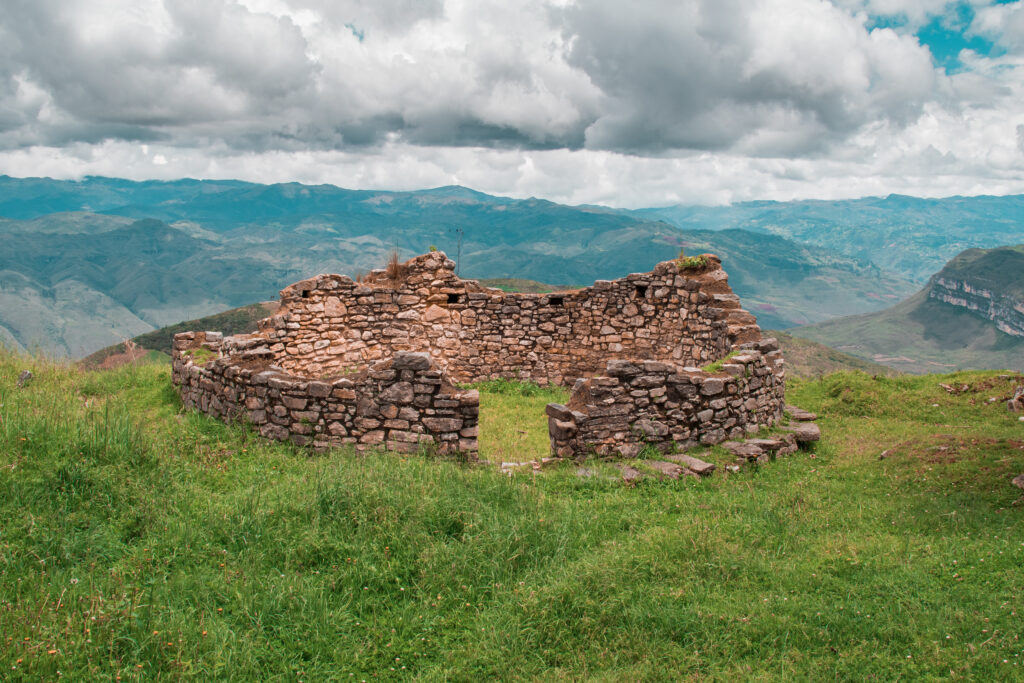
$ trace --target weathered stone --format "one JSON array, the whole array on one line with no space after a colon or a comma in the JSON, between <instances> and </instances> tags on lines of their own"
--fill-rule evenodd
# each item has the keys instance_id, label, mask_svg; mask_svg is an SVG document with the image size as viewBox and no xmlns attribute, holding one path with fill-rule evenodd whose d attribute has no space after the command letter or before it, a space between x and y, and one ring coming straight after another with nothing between
<instances>
[{"instance_id":1,"label":"weathered stone","mask_svg":"<svg viewBox=\"0 0 1024 683\"><path fill-rule=\"evenodd\" d=\"M306 407L308 401L306 398L291 396L283 396L281 399L282 404L287 408L291 410L301 410Z\"/></svg>"},{"instance_id":2,"label":"weathered stone","mask_svg":"<svg viewBox=\"0 0 1024 683\"><path fill-rule=\"evenodd\" d=\"M444 418L424 417L422 420L423 424L430 430L434 432L453 432L458 431L462 428L463 420L455 418Z\"/></svg>"},{"instance_id":3,"label":"weathered stone","mask_svg":"<svg viewBox=\"0 0 1024 683\"><path fill-rule=\"evenodd\" d=\"M395 432L430 431L423 419L463 420L458 430L433 432L445 450L475 445L480 395L455 389L453 384L500 377L531 379L539 383L564 383L602 373L608 376L584 379L574 388L571 406L548 411L556 435L551 448L561 456L634 450L638 439L663 446L672 440L711 443L779 420L784 372L780 355L763 344L753 318L740 310L717 257L706 255L707 266L683 273L676 262L658 263L653 272L596 284L592 288L543 296L507 294L458 279L444 255L427 254L400 265L399 272L373 271L359 285L341 276L323 275L284 289L279 314L260 322L258 333L221 340L201 332L175 336L172 369L183 402L227 420L242 410L259 411L284 430L297 423L315 447L364 437L371 422L387 421L385 428ZM721 358L731 350L742 350L725 365L744 368L727 382L696 369ZM222 357L202 367L192 363L186 353L204 346ZM409 443L385 434L375 445ZM346 380L322 381L343 375Z\"/></svg>"},{"instance_id":4,"label":"weathered stone","mask_svg":"<svg viewBox=\"0 0 1024 683\"><path fill-rule=\"evenodd\" d=\"M790 416L793 420L802 421L813 421L817 419L817 415L795 406L790 405L786 405L784 409L786 414Z\"/></svg>"},{"instance_id":5,"label":"weathered stone","mask_svg":"<svg viewBox=\"0 0 1024 683\"><path fill-rule=\"evenodd\" d=\"M611 360L607 362L606 371L609 376L616 377L632 377L640 374L643 370L636 365L628 361L622 360Z\"/></svg>"},{"instance_id":6,"label":"weathered stone","mask_svg":"<svg viewBox=\"0 0 1024 683\"><path fill-rule=\"evenodd\" d=\"M792 432L792 433L798 443L803 444L816 442L821 439L821 434L819 426L811 421L807 423L800 423L782 428Z\"/></svg>"},{"instance_id":7,"label":"weathered stone","mask_svg":"<svg viewBox=\"0 0 1024 683\"><path fill-rule=\"evenodd\" d=\"M756 443L746 442L741 442L727 441L719 444L735 456L749 460L755 460L766 452Z\"/></svg>"},{"instance_id":8,"label":"weathered stone","mask_svg":"<svg viewBox=\"0 0 1024 683\"><path fill-rule=\"evenodd\" d=\"M423 352L402 352L395 355L393 360L392 367L397 370L428 370L431 365L431 358L429 353Z\"/></svg>"},{"instance_id":9,"label":"weathered stone","mask_svg":"<svg viewBox=\"0 0 1024 683\"><path fill-rule=\"evenodd\" d=\"M309 383L307 390L310 396L321 398L325 398L331 395L332 390L332 386L327 383L314 381Z\"/></svg>"},{"instance_id":10,"label":"weathered stone","mask_svg":"<svg viewBox=\"0 0 1024 683\"><path fill-rule=\"evenodd\" d=\"M666 456L667 459L678 463L690 471L701 476L708 476L715 472L715 465L706 462L685 454L686 453L676 454L677 455Z\"/></svg>"},{"instance_id":11,"label":"weathered stone","mask_svg":"<svg viewBox=\"0 0 1024 683\"><path fill-rule=\"evenodd\" d=\"M643 464L655 471L660 476L672 479L678 479L686 470L674 463L670 463L663 460L644 460Z\"/></svg>"},{"instance_id":12,"label":"weathered stone","mask_svg":"<svg viewBox=\"0 0 1024 683\"><path fill-rule=\"evenodd\" d=\"M642 419L633 424L642 434L646 439L655 440L663 438L669 434L670 430L668 425L646 419Z\"/></svg>"},{"instance_id":13,"label":"weathered stone","mask_svg":"<svg viewBox=\"0 0 1024 683\"><path fill-rule=\"evenodd\" d=\"M548 403L546 406L545 411L548 416L563 421L574 421L573 415L571 411L563 405L555 403Z\"/></svg>"},{"instance_id":14,"label":"weathered stone","mask_svg":"<svg viewBox=\"0 0 1024 683\"><path fill-rule=\"evenodd\" d=\"M359 438L359 442L365 444L379 444L384 442L385 436L385 432L381 430L367 432L360 437Z\"/></svg>"},{"instance_id":15,"label":"weathered stone","mask_svg":"<svg viewBox=\"0 0 1024 683\"><path fill-rule=\"evenodd\" d=\"M577 431L577 425L573 422L559 420L555 418L549 418L549 435L557 441L564 441L573 437Z\"/></svg>"},{"instance_id":16,"label":"weathered stone","mask_svg":"<svg viewBox=\"0 0 1024 683\"><path fill-rule=\"evenodd\" d=\"M402 405L412 403L414 396L414 391L411 383L402 381L395 383L382 391L380 395L381 400Z\"/></svg>"},{"instance_id":17,"label":"weathered stone","mask_svg":"<svg viewBox=\"0 0 1024 683\"><path fill-rule=\"evenodd\" d=\"M617 452L621 454L623 457L630 458L636 458L643 449L642 445L635 443L623 443L616 448Z\"/></svg>"},{"instance_id":18,"label":"weathered stone","mask_svg":"<svg viewBox=\"0 0 1024 683\"><path fill-rule=\"evenodd\" d=\"M720 394L724 389L724 382L722 379L714 378L709 378L704 380L701 386L700 393L705 396L710 396Z\"/></svg>"}]
</instances>

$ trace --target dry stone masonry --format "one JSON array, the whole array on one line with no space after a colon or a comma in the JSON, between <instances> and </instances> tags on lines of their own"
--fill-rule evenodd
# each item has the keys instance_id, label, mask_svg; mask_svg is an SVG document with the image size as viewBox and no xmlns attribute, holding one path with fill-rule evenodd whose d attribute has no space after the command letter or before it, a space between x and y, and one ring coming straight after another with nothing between
<instances>
[{"instance_id":1,"label":"dry stone masonry","mask_svg":"<svg viewBox=\"0 0 1024 683\"><path fill-rule=\"evenodd\" d=\"M695 367L683 367L656 361L633 362L620 360L608 362L605 375L576 381L568 406L549 404L547 408L552 449L560 457L578 457L586 454L636 456L648 445L664 451L704 444L716 444L731 438L744 438L765 426L773 425L781 418L784 402L782 358L774 339L741 344L738 354L729 357L718 372L707 372Z\"/></svg>"},{"instance_id":2,"label":"dry stone masonry","mask_svg":"<svg viewBox=\"0 0 1024 683\"><path fill-rule=\"evenodd\" d=\"M348 376L324 380L297 377L272 364L265 346L252 347L252 338L222 338L212 333L190 332L174 336L173 380L185 405L228 422L243 418L256 426L262 436L320 448L350 444L358 450L380 446L393 451L414 452L427 447L443 454L462 452L474 456L477 450L478 391L455 389L435 366L427 353L398 353L391 359L378 361ZM214 352L218 357L203 363L194 361Z\"/></svg>"},{"instance_id":3,"label":"dry stone masonry","mask_svg":"<svg viewBox=\"0 0 1024 683\"><path fill-rule=\"evenodd\" d=\"M773 424L782 416L784 368L775 340L762 340L755 318L740 307L717 257L708 254L686 265L674 260L661 263L651 272L595 283L589 288L545 294L507 293L456 277L453 262L441 252L432 252L369 274L360 283L341 275L320 275L284 288L278 313L260 322L257 333L225 338L216 333L193 332L176 335L173 355L174 381L185 404L224 420L247 419L265 436L321 448L346 444L411 452L423 448L477 455L478 394L455 386L498 377L575 386L569 406L548 406L552 452L561 457L592 452L634 454L644 445L715 443ZM698 369L721 360L715 373Z\"/></svg>"}]
</instances>

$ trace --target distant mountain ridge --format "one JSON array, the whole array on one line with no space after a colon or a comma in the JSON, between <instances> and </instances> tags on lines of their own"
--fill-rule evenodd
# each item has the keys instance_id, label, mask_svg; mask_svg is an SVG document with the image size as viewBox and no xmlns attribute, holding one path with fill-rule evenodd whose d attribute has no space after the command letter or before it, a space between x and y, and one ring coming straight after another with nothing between
<instances>
[{"instance_id":1,"label":"distant mountain ridge","mask_svg":"<svg viewBox=\"0 0 1024 683\"><path fill-rule=\"evenodd\" d=\"M1024 241L1024 195L960 197L932 199L890 195L850 200L805 200L785 202L761 201L741 203L724 207L673 206L638 210L637 215L665 220L683 229L697 228L715 230L736 228L779 235L804 244L819 246L856 259L869 262L922 285L951 258L969 248L992 248Z\"/></svg>"},{"instance_id":2,"label":"distant mountain ridge","mask_svg":"<svg viewBox=\"0 0 1024 683\"><path fill-rule=\"evenodd\" d=\"M958 369L997 369L1024 370L1024 245L985 250L971 249L959 254L932 278L928 286L909 299L883 311L836 319L790 330L793 335L822 343L858 356L911 372L923 372Z\"/></svg>"},{"instance_id":3,"label":"distant mountain ridge","mask_svg":"<svg viewBox=\"0 0 1024 683\"><path fill-rule=\"evenodd\" d=\"M0 237L9 246L0 255L0 339L16 347L36 347L61 355L79 356L164 325L275 297L282 287L312 274L330 272L353 274L381 266L393 248L407 258L434 245L457 258L461 231L460 276L474 278L519 278L577 286L647 270L658 262L676 257L682 247L690 254L708 251L721 255L734 290L765 327L787 327L880 308L912 293L913 284L870 263L762 231L680 229L663 221L604 207L570 207L544 200L495 197L457 186L413 192L346 190L335 186L187 180L135 182L106 178L63 181L0 177Z\"/></svg>"}]
</instances>

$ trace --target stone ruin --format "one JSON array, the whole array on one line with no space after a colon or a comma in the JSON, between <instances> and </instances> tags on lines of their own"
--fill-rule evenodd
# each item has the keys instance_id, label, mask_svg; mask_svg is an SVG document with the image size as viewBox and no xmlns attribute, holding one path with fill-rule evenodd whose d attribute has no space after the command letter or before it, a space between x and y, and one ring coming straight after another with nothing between
<instances>
[{"instance_id":1,"label":"stone ruin","mask_svg":"<svg viewBox=\"0 0 1024 683\"><path fill-rule=\"evenodd\" d=\"M223 420L248 420L266 437L319 448L347 445L410 452L423 449L477 458L479 393L459 386L503 377L573 387L568 405L550 404L547 409L552 455L559 457L618 454L634 456L647 444L666 450L741 438L781 419L784 406L784 363L775 340L762 338L754 316L741 309L716 256L658 263L654 270L580 289L543 294L509 293L456 277L452 260L434 251L371 273L359 283L344 275L320 275L284 288L278 313L259 322L257 332L225 338L214 332L188 332L174 336L173 381L185 405Z\"/></svg>"}]
</instances>

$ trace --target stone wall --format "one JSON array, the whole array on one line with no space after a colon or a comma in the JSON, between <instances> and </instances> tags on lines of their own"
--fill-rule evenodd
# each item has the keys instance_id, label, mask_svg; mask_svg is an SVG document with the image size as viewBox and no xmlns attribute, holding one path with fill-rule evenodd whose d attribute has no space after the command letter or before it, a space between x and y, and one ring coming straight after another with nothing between
<instances>
[{"instance_id":1,"label":"stone wall","mask_svg":"<svg viewBox=\"0 0 1024 683\"><path fill-rule=\"evenodd\" d=\"M218 333L190 332L175 335L172 365L173 381L186 407L194 408L224 421L245 420L253 424L264 437L322 448L352 444L358 450L380 446L392 451L411 452L426 448L445 454L460 452L475 460L477 451L478 391L456 389L425 353L397 353L391 358L370 364L359 372L325 381L295 376L272 364L272 355L259 338L251 335L222 339ZM218 356L203 362L211 354Z\"/></svg>"},{"instance_id":2,"label":"stone wall","mask_svg":"<svg viewBox=\"0 0 1024 683\"><path fill-rule=\"evenodd\" d=\"M674 260L658 264L652 273L636 274L614 281L600 281L584 289L546 294L507 293L456 277L453 263L441 251L417 257L386 271L375 271L361 284L341 275L323 275L291 285L281 292L281 310L260 328L277 365L303 376L332 376L403 351L429 352L456 382L469 383L497 377L527 379L540 383L570 384L574 379L601 371L609 359L628 358L703 365L725 355L736 343L761 338L754 317L741 309L716 256L705 255L706 267L682 272Z\"/></svg>"},{"instance_id":3,"label":"stone wall","mask_svg":"<svg viewBox=\"0 0 1024 683\"><path fill-rule=\"evenodd\" d=\"M741 308L717 257L704 254L693 268L672 260L658 264L652 271L576 290L544 294L507 293L457 278L452 261L438 251L372 273L360 283L342 275L321 275L284 288L278 313L260 322L257 333L225 338L216 333L192 332L175 336L172 378L185 404L223 420L246 419L264 436L319 448L350 444L360 449L376 446L410 452L428 445L442 453L464 452L476 457L479 394L453 386L499 377L575 385L569 407L549 405L551 448L560 457L587 453L635 455L645 443L668 449L669 444L716 443L777 422L783 406L784 365L774 340L763 341L754 317ZM716 374L698 369L737 351Z\"/></svg>"},{"instance_id":4,"label":"stone wall","mask_svg":"<svg viewBox=\"0 0 1024 683\"><path fill-rule=\"evenodd\" d=\"M552 453L560 457L580 457L590 454L636 456L647 444L666 451L674 445L684 449L699 443L716 444L731 438L742 438L764 426L774 425L782 416L784 405L784 366L776 341L771 339L740 345L737 354L723 361L720 372L706 372L694 367L683 367L655 361L634 362L619 360L607 362L606 376L578 380L574 386L568 406L549 404L547 408Z\"/></svg>"}]
</instances>

